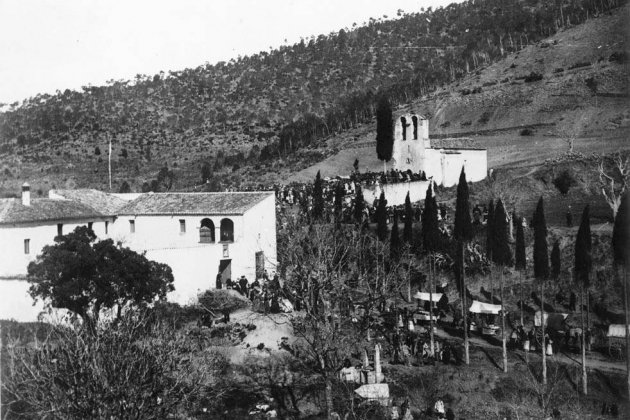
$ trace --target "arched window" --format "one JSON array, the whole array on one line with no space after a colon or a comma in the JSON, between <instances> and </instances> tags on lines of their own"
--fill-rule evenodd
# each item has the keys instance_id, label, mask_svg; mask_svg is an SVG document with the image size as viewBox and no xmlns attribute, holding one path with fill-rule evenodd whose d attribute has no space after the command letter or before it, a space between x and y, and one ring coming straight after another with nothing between
<instances>
[{"instance_id":1,"label":"arched window","mask_svg":"<svg viewBox=\"0 0 630 420\"><path fill-rule=\"evenodd\" d=\"M416 140L418 139L418 117L416 116L412 116L413 130L413 139Z\"/></svg>"},{"instance_id":2,"label":"arched window","mask_svg":"<svg viewBox=\"0 0 630 420\"><path fill-rule=\"evenodd\" d=\"M221 220L220 229L220 238L221 242L234 242L234 225L232 220L226 218Z\"/></svg>"},{"instance_id":3,"label":"arched window","mask_svg":"<svg viewBox=\"0 0 630 420\"><path fill-rule=\"evenodd\" d=\"M201 222L201 226L199 231L200 239L200 243L215 243L215 227L213 221L207 218L203 218Z\"/></svg>"},{"instance_id":4,"label":"arched window","mask_svg":"<svg viewBox=\"0 0 630 420\"><path fill-rule=\"evenodd\" d=\"M402 132L402 139L403 141L406 140L406 132L407 124L406 119L405 117L401 117L400 120L401 120Z\"/></svg>"}]
</instances>

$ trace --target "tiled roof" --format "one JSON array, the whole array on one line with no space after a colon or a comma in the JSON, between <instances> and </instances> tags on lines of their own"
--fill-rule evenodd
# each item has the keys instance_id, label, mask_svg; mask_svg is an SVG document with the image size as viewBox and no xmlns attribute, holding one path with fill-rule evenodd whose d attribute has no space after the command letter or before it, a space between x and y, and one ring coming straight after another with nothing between
<instances>
[{"instance_id":1,"label":"tiled roof","mask_svg":"<svg viewBox=\"0 0 630 420\"><path fill-rule=\"evenodd\" d=\"M0 224L8 224L49 221L76 219L88 219L96 217L103 217L103 214L83 204L74 201L55 199L31 199L30 207L23 205L21 199L10 198L8 199L0 199Z\"/></svg>"},{"instance_id":2,"label":"tiled roof","mask_svg":"<svg viewBox=\"0 0 630 420\"><path fill-rule=\"evenodd\" d=\"M274 193L272 192L226 192L222 193L146 193L117 210L119 215L163 215L178 214L201 215L223 214L227 215L242 214L252 207Z\"/></svg>"},{"instance_id":3,"label":"tiled roof","mask_svg":"<svg viewBox=\"0 0 630 420\"><path fill-rule=\"evenodd\" d=\"M129 202L115 196L95 189L83 189L67 190L52 190L51 193L61 196L69 200L73 200L89 207L101 213L108 215L116 215L118 210Z\"/></svg>"}]
</instances>

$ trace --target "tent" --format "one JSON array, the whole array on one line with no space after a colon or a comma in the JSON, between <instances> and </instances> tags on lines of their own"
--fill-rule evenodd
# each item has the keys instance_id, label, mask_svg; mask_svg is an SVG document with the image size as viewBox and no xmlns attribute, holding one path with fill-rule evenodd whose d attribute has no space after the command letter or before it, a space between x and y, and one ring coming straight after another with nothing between
<instances>
[{"instance_id":1,"label":"tent","mask_svg":"<svg viewBox=\"0 0 630 420\"><path fill-rule=\"evenodd\" d=\"M469 312L474 313L481 314L485 314L498 315L501 310L501 305L490 304L474 300L469 308Z\"/></svg>"},{"instance_id":2,"label":"tent","mask_svg":"<svg viewBox=\"0 0 630 420\"><path fill-rule=\"evenodd\" d=\"M545 326L548 326L553 329L558 330L562 330L566 319L568 316L568 314L562 313L551 313L545 312L544 316ZM537 328L541 326L541 311L536 311L534 319L534 324Z\"/></svg>"},{"instance_id":3,"label":"tent","mask_svg":"<svg viewBox=\"0 0 630 420\"><path fill-rule=\"evenodd\" d=\"M359 396L368 400L374 400L379 402L382 406L387 406L389 402L390 393L388 384L380 383L375 384L367 384L362 386L355 390L355 393L359 395Z\"/></svg>"},{"instance_id":4,"label":"tent","mask_svg":"<svg viewBox=\"0 0 630 420\"><path fill-rule=\"evenodd\" d=\"M424 301L430 301L430 294L427 292L421 292L417 291L413 296L414 299L416 299ZM434 303L436 303L440 301L443 295L442 293L433 293L432 295L432 299Z\"/></svg>"},{"instance_id":5,"label":"tent","mask_svg":"<svg viewBox=\"0 0 630 420\"><path fill-rule=\"evenodd\" d=\"M610 324L608 328L607 337L625 337L624 325L622 324ZM628 331L630 334L630 325L627 325Z\"/></svg>"}]
</instances>

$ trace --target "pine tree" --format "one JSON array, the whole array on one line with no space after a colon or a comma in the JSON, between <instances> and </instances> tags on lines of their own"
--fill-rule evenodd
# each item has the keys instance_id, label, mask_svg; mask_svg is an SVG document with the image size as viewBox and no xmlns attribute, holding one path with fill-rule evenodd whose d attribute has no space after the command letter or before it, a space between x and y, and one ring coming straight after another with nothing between
<instances>
[{"instance_id":1,"label":"pine tree","mask_svg":"<svg viewBox=\"0 0 630 420\"><path fill-rule=\"evenodd\" d=\"M317 220L322 218L324 211L323 185L320 173L318 170L314 183L313 188L313 202L312 215L313 219Z\"/></svg>"},{"instance_id":2,"label":"pine tree","mask_svg":"<svg viewBox=\"0 0 630 420\"><path fill-rule=\"evenodd\" d=\"M508 238L509 232L509 221L502 201L499 198L494 215L493 228L494 262L499 266L501 283L500 286L501 304L502 324L502 338L503 360L503 370L507 373L507 344L505 332L505 319L504 296L504 277L503 275L504 267L512 265L513 260Z\"/></svg>"},{"instance_id":3,"label":"pine tree","mask_svg":"<svg viewBox=\"0 0 630 420\"><path fill-rule=\"evenodd\" d=\"M628 302L628 291L630 256L630 194L626 193L621 199L621 202L616 215L613 229L612 242L615 270L623 286L624 318L626 325L630 324L628 317L629 313ZM626 377L628 397L630 399L630 337L626 327L626 368L627 372Z\"/></svg>"},{"instance_id":4,"label":"pine tree","mask_svg":"<svg viewBox=\"0 0 630 420\"><path fill-rule=\"evenodd\" d=\"M523 227L522 218L519 218L518 221L516 237L515 256L515 267L519 272L519 280L520 302L520 316L521 326L525 325L524 324L523 313L523 285L522 283L523 271L526 271L526 252L524 235L524 231Z\"/></svg>"},{"instance_id":5,"label":"pine tree","mask_svg":"<svg viewBox=\"0 0 630 420\"><path fill-rule=\"evenodd\" d=\"M385 163L391 160L393 150L394 134L393 118L391 105L387 97L383 95L379 99L377 106L376 113L377 126L376 141L377 155L378 159Z\"/></svg>"},{"instance_id":6,"label":"pine tree","mask_svg":"<svg viewBox=\"0 0 630 420\"><path fill-rule=\"evenodd\" d=\"M365 203L362 190L361 185L357 183L355 188L354 211L354 219L357 224L362 224L364 215Z\"/></svg>"},{"instance_id":7,"label":"pine tree","mask_svg":"<svg viewBox=\"0 0 630 420\"><path fill-rule=\"evenodd\" d=\"M413 209L411 205L409 192L408 191L405 200L405 219L403 235L403 239L405 243L411 244L413 239L412 237L413 235L412 231L413 227L413 221L414 213Z\"/></svg>"},{"instance_id":8,"label":"pine tree","mask_svg":"<svg viewBox=\"0 0 630 420\"><path fill-rule=\"evenodd\" d=\"M382 241L386 241L388 232L387 221L387 210L386 206L387 202L385 198L384 192L381 192L378 202L376 211L377 233L378 238Z\"/></svg>"},{"instance_id":9,"label":"pine tree","mask_svg":"<svg viewBox=\"0 0 630 420\"><path fill-rule=\"evenodd\" d=\"M588 392L587 385L586 358L586 334L588 330L588 325L585 329L584 319L585 297L583 292L588 291L590 283L590 276L592 268L592 248L589 211L588 204L583 211L581 222L578 231L575 246L574 280L576 281L580 289L581 305L582 342L582 374L583 378L582 385L582 390L585 396ZM586 309L588 312L588 303L586 303Z\"/></svg>"},{"instance_id":10,"label":"pine tree","mask_svg":"<svg viewBox=\"0 0 630 420\"><path fill-rule=\"evenodd\" d=\"M540 197L535 211L532 220L534 227L534 274L540 283L541 290L540 303L541 309L542 349L543 385L547 383L546 355L544 311L544 285L549 275L549 260L548 255L547 232L544 210L543 198Z\"/></svg>"},{"instance_id":11,"label":"pine tree","mask_svg":"<svg viewBox=\"0 0 630 420\"><path fill-rule=\"evenodd\" d=\"M399 236L398 223L398 215L396 210L394 210L393 221L390 238L390 256L391 260L395 262L399 260L400 254L400 249L401 245Z\"/></svg>"},{"instance_id":12,"label":"pine tree","mask_svg":"<svg viewBox=\"0 0 630 420\"><path fill-rule=\"evenodd\" d=\"M469 346L466 315L467 310L466 301L465 262L465 243L470 241L473 235L472 230L469 199L469 191L464 168L462 168L457 189L456 209L454 227L454 238L458 241L461 260L459 266L460 291L462 300L462 313L464 326L465 363L470 364L469 351Z\"/></svg>"}]
</instances>

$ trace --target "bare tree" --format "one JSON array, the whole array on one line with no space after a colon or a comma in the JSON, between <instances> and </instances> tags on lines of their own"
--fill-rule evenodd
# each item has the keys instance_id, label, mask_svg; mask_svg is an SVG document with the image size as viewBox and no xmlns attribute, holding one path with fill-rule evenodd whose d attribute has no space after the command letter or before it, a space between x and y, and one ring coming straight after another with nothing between
<instances>
[{"instance_id":1,"label":"bare tree","mask_svg":"<svg viewBox=\"0 0 630 420\"><path fill-rule=\"evenodd\" d=\"M623 157L621 153L615 153L609 160L608 165L605 158L600 160L596 170L599 176L601 192L613 212L613 217L616 217L621 201L623 195L628 189L630 182L630 156Z\"/></svg>"}]
</instances>

